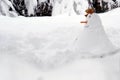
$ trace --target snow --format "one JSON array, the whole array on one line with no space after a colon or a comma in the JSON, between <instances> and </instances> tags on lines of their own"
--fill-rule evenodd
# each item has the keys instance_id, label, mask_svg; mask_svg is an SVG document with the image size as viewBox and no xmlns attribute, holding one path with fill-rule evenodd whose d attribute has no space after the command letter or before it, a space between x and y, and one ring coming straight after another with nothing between
<instances>
[{"instance_id":1,"label":"snow","mask_svg":"<svg viewBox=\"0 0 120 80\"><path fill-rule=\"evenodd\" d=\"M78 38L80 33L84 30L84 25L79 22L85 20L85 18L83 15L77 16L73 16L59 15L61 16L47 17L33 17L29 18L21 17L12 18L8 17L0 16L0 76L0 80L118 80L120 79L119 74L120 76L120 53L119 51L115 53L111 54L106 55L108 56L101 55L103 56L93 57L98 53L94 54L85 53L85 55L82 55L78 53L74 53L74 45L76 41L76 38ZM116 47L120 47L120 27L119 29L120 24L118 24L120 19L119 15L120 8L119 8L106 13L100 14L99 15L103 24L104 30L105 28L106 35L109 39ZM115 21L112 20L114 19Z\"/></svg>"},{"instance_id":2,"label":"snow","mask_svg":"<svg viewBox=\"0 0 120 80\"><path fill-rule=\"evenodd\" d=\"M52 16L61 15L62 14L66 14L70 16L73 15L77 15L84 14L85 9L89 8L88 7L88 3L87 0L56 0L53 4L53 9Z\"/></svg>"},{"instance_id":3,"label":"snow","mask_svg":"<svg viewBox=\"0 0 120 80\"><path fill-rule=\"evenodd\" d=\"M37 0L25 0L26 7L28 11L28 14L29 16L34 15L34 10L37 5Z\"/></svg>"},{"instance_id":4,"label":"snow","mask_svg":"<svg viewBox=\"0 0 120 80\"><path fill-rule=\"evenodd\" d=\"M15 10L10 1L6 0L0 0L0 13L1 15L14 17L18 15L17 14ZM13 11L9 11L9 8L11 7Z\"/></svg>"}]
</instances>

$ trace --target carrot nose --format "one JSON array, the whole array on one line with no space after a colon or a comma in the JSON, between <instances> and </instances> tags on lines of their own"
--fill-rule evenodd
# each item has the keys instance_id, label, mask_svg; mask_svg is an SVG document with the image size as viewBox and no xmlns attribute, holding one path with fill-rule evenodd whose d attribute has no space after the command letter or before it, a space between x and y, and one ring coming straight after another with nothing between
<instances>
[{"instance_id":1,"label":"carrot nose","mask_svg":"<svg viewBox=\"0 0 120 80\"><path fill-rule=\"evenodd\" d=\"M87 24L87 21L82 21L79 23L83 23Z\"/></svg>"}]
</instances>

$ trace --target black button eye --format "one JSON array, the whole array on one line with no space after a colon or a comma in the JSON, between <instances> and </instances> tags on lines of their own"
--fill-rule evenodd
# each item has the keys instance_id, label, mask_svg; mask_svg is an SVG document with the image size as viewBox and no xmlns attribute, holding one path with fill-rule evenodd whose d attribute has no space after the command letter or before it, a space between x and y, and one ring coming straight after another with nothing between
<instances>
[{"instance_id":1,"label":"black button eye","mask_svg":"<svg viewBox=\"0 0 120 80\"><path fill-rule=\"evenodd\" d=\"M89 18L91 18L91 15L89 15Z\"/></svg>"},{"instance_id":2,"label":"black button eye","mask_svg":"<svg viewBox=\"0 0 120 80\"><path fill-rule=\"evenodd\" d=\"M87 14L84 16L87 17L89 15Z\"/></svg>"}]
</instances>

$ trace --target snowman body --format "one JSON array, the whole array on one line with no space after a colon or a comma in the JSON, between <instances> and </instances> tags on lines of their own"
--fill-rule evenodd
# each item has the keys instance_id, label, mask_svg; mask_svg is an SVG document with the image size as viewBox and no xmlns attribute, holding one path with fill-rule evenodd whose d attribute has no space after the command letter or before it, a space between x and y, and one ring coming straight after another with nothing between
<instances>
[{"instance_id":1,"label":"snowman body","mask_svg":"<svg viewBox=\"0 0 120 80\"><path fill-rule=\"evenodd\" d=\"M111 42L108 38L105 32L100 19L98 15L94 13L92 14L88 14L87 19L87 23L84 27L84 28L78 37L76 45L77 45L76 47L76 51L79 52L83 53L86 52L86 53L88 52L94 54L102 54L110 52L110 51L114 51L115 48Z\"/></svg>"}]
</instances>

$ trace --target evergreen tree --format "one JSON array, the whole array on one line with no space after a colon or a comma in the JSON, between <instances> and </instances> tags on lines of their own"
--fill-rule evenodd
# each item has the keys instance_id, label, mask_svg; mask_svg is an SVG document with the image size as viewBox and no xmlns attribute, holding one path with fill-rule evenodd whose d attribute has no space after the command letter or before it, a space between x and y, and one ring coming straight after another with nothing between
<instances>
[{"instance_id":1,"label":"evergreen tree","mask_svg":"<svg viewBox=\"0 0 120 80\"><path fill-rule=\"evenodd\" d=\"M0 0L0 15L9 16L27 16L25 17L34 16L49 16L61 14L67 13L69 15L75 14L78 15L82 14L82 12L84 12L86 8L90 7L95 9L96 13L99 13L108 11L115 8L120 7L120 0Z\"/></svg>"}]
</instances>

